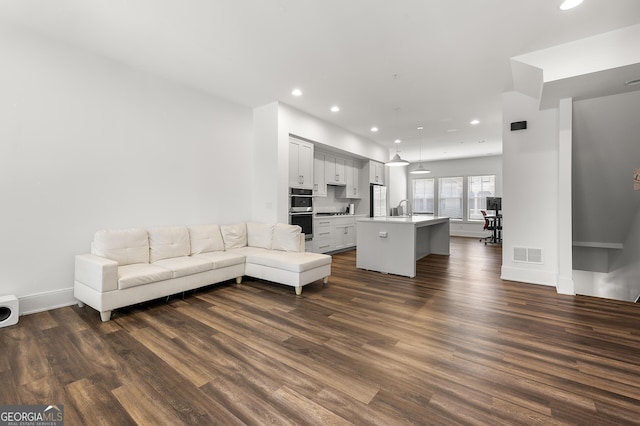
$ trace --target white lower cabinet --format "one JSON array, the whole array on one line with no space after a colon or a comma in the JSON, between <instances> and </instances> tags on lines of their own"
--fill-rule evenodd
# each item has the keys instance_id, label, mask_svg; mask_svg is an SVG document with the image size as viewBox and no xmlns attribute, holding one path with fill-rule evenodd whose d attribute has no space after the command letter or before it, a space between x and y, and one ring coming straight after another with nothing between
<instances>
[{"instance_id":1,"label":"white lower cabinet","mask_svg":"<svg viewBox=\"0 0 640 426\"><path fill-rule=\"evenodd\" d=\"M333 251L348 249L356 246L356 219L352 216L334 216L328 218L314 219L314 224L313 251L319 253L325 253Z\"/></svg>"},{"instance_id":2,"label":"white lower cabinet","mask_svg":"<svg viewBox=\"0 0 640 426\"><path fill-rule=\"evenodd\" d=\"M356 229L355 224L351 225L337 225L334 227L333 240L333 250L339 250L349 248L356 245Z\"/></svg>"},{"instance_id":3,"label":"white lower cabinet","mask_svg":"<svg viewBox=\"0 0 640 426\"><path fill-rule=\"evenodd\" d=\"M332 251L333 237L333 224L331 219L326 219L314 219L313 228L313 251L317 253L324 253Z\"/></svg>"}]
</instances>

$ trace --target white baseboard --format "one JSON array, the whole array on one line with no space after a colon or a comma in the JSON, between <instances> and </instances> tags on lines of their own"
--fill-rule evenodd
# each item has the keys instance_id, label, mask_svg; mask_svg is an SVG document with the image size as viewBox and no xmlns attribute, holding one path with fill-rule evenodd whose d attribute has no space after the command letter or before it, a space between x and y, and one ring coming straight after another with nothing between
<instances>
[{"instance_id":1,"label":"white baseboard","mask_svg":"<svg viewBox=\"0 0 640 426\"><path fill-rule=\"evenodd\" d=\"M574 295L576 295L574 282L572 278L570 278L558 277L557 282L558 282L557 287L557 291L559 294Z\"/></svg>"},{"instance_id":2,"label":"white baseboard","mask_svg":"<svg viewBox=\"0 0 640 426\"><path fill-rule=\"evenodd\" d=\"M64 289L31 295L19 297L20 307L20 315L32 314L75 304L77 301L73 295L73 287Z\"/></svg>"},{"instance_id":3,"label":"white baseboard","mask_svg":"<svg viewBox=\"0 0 640 426\"><path fill-rule=\"evenodd\" d=\"M540 271L528 269L508 267L502 266L501 271L501 279L505 280L544 285L556 287L557 274L555 272L547 271Z\"/></svg>"},{"instance_id":4,"label":"white baseboard","mask_svg":"<svg viewBox=\"0 0 640 426\"><path fill-rule=\"evenodd\" d=\"M477 238L479 238L477 239L484 238L490 236L490 234L485 232L476 232L468 230L451 230L450 228L450 236L451 236Z\"/></svg>"}]
</instances>

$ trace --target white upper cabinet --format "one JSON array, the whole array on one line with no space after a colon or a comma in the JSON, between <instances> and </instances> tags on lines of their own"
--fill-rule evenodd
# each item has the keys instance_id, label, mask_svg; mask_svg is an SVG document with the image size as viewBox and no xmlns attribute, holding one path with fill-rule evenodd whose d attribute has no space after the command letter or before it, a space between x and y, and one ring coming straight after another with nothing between
<instances>
[{"instance_id":1,"label":"white upper cabinet","mask_svg":"<svg viewBox=\"0 0 640 426\"><path fill-rule=\"evenodd\" d=\"M343 158L331 155L325 155L325 180L327 184L338 185L346 185L345 164L346 160Z\"/></svg>"},{"instance_id":2,"label":"white upper cabinet","mask_svg":"<svg viewBox=\"0 0 640 426\"><path fill-rule=\"evenodd\" d=\"M313 187L313 195L318 196L327 196L327 187L325 179L325 154L319 151L315 151L314 156L314 161L313 174L314 178Z\"/></svg>"},{"instance_id":3,"label":"white upper cabinet","mask_svg":"<svg viewBox=\"0 0 640 426\"><path fill-rule=\"evenodd\" d=\"M369 161L369 183L371 184L384 185L384 164L374 161Z\"/></svg>"},{"instance_id":4,"label":"white upper cabinet","mask_svg":"<svg viewBox=\"0 0 640 426\"><path fill-rule=\"evenodd\" d=\"M351 198L361 198L360 185L360 175L361 169L359 161L351 161L351 173L347 173L347 191Z\"/></svg>"},{"instance_id":5,"label":"white upper cabinet","mask_svg":"<svg viewBox=\"0 0 640 426\"><path fill-rule=\"evenodd\" d=\"M338 193L340 198L350 198L354 199L361 198L361 191L359 186L360 180L360 162L356 160L346 160L345 165L346 181L346 185L342 191Z\"/></svg>"},{"instance_id":6,"label":"white upper cabinet","mask_svg":"<svg viewBox=\"0 0 640 426\"><path fill-rule=\"evenodd\" d=\"M313 189L313 174L314 152L313 144L290 137L289 146L289 186L293 188Z\"/></svg>"}]
</instances>

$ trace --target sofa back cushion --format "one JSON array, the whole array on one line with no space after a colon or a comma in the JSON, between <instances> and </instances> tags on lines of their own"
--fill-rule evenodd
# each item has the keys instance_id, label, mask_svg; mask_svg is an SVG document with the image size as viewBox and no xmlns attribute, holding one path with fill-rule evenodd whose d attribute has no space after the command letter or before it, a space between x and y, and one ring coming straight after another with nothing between
<instances>
[{"instance_id":1,"label":"sofa back cushion","mask_svg":"<svg viewBox=\"0 0 640 426\"><path fill-rule=\"evenodd\" d=\"M193 226L189 227L189 233L191 245L191 255L195 255L197 254L218 251L225 251L224 242L218 225L202 225L198 226Z\"/></svg>"},{"instance_id":2,"label":"sofa back cushion","mask_svg":"<svg viewBox=\"0 0 640 426\"><path fill-rule=\"evenodd\" d=\"M239 248L247 246L247 229L245 223L239 223L241 224L223 225L220 228L222 236L224 242L225 250L227 250L235 248Z\"/></svg>"},{"instance_id":3,"label":"sofa back cushion","mask_svg":"<svg viewBox=\"0 0 640 426\"><path fill-rule=\"evenodd\" d=\"M260 248L271 249L272 245L273 233L275 225L274 224L256 223L250 223L252 222L246 224L247 230L247 245L251 247L256 247Z\"/></svg>"},{"instance_id":4,"label":"sofa back cushion","mask_svg":"<svg viewBox=\"0 0 640 426\"><path fill-rule=\"evenodd\" d=\"M151 263L164 259L186 256L190 255L190 245L189 232L187 227L165 227L161 228L148 229L149 238L150 258Z\"/></svg>"},{"instance_id":5,"label":"sofa back cushion","mask_svg":"<svg viewBox=\"0 0 640 426\"><path fill-rule=\"evenodd\" d=\"M279 223L275 225L273 234L272 249L293 252L300 252L300 237L302 229L300 226Z\"/></svg>"},{"instance_id":6,"label":"sofa back cushion","mask_svg":"<svg viewBox=\"0 0 640 426\"><path fill-rule=\"evenodd\" d=\"M91 253L117 262L119 266L140 263L149 263L149 240L147 231L143 229L131 228L130 229L114 230L102 230L95 233Z\"/></svg>"}]
</instances>

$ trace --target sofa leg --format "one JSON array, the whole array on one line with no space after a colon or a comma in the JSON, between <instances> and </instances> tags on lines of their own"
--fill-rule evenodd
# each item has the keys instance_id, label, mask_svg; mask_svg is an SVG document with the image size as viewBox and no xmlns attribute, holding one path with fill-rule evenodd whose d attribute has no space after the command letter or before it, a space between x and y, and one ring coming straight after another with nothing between
<instances>
[{"instance_id":1,"label":"sofa leg","mask_svg":"<svg viewBox=\"0 0 640 426\"><path fill-rule=\"evenodd\" d=\"M104 322L106 322L110 320L112 310L111 312L110 310L108 311L100 312L101 320Z\"/></svg>"},{"instance_id":2,"label":"sofa leg","mask_svg":"<svg viewBox=\"0 0 640 426\"><path fill-rule=\"evenodd\" d=\"M236 279L235 279L237 284L241 284L242 282L242 278L243 278L241 275L240 277L236 277Z\"/></svg>"},{"instance_id":3,"label":"sofa leg","mask_svg":"<svg viewBox=\"0 0 640 426\"><path fill-rule=\"evenodd\" d=\"M327 284L329 280L329 276L327 276L323 278L322 283L323 281L323 286Z\"/></svg>"},{"instance_id":4,"label":"sofa leg","mask_svg":"<svg viewBox=\"0 0 640 426\"><path fill-rule=\"evenodd\" d=\"M301 295L302 291L302 287L301 286L299 287L295 287L295 291L296 295Z\"/></svg>"},{"instance_id":5,"label":"sofa leg","mask_svg":"<svg viewBox=\"0 0 640 426\"><path fill-rule=\"evenodd\" d=\"M78 301L78 306L79 308L83 308L85 307L85 303L80 301Z\"/></svg>"}]
</instances>

